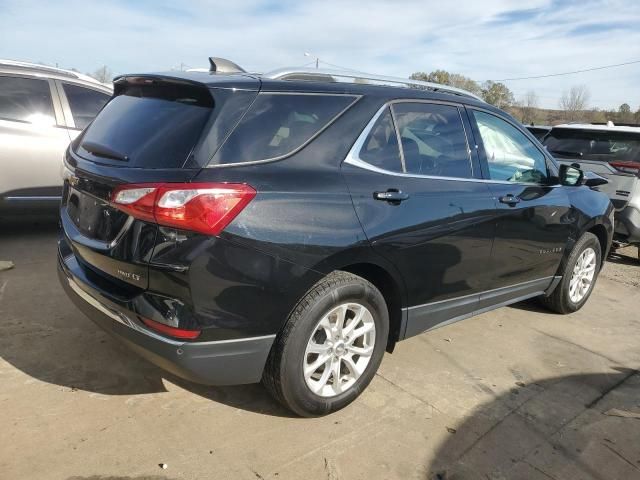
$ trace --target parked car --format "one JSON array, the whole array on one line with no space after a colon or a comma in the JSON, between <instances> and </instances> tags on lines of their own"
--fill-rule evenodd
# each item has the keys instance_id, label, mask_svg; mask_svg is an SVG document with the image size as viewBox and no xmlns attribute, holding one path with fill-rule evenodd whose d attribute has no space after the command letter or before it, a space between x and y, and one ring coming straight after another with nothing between
<instances>
[{"instance_id":1,"label":"parked car","mask_svg":"<svg viewBox=\"0 0 640 480\"><path fill-rule=\"evenodd\" d=\"M575 124L559 125L553 128L545 139L543 143L561 164L575 165L584 170L594 172L608 179L609 184L598 187L609 196L615 209L615 243L621 245L633 244L639 247L638 256L640 260L640 126L620 126L609 122L605 124Z\"/></svg>"},{"instance_id":2,"label":"parked car","mask_svg":"<svg viewBox=\"0 0 640 480\"><path fill-rule=\"evenodd\" d=\"M55 214L60 201L62 189L62 161L66 147L93 118L112 95L111 87L80 73L34 64L4 60L0 60L0 170L0 216L19 215L29 212L37 213L49 210Z\"/></svg>"},{"instance_id":3,"label":"parked car","mask_svg":"<svg viewBox=\"0 0 640 480\"><path fill-rule=\"evenodd\" d=\"M552 127L551 126L533 125L526 125L526 127L538 140L542 142L551 129Z\"/></svg>"},{"instance_id":4,"label":"parked car","mask_svg":"<svg viewBox=\"0 0 640 480\"><path fill-rule=\"evenodd\" d=\"M67 151L59 246L59 272L62 285L78 307L103 328L153 362L187 380L214 385L263 382L274 396L295 413L309 417L340 409L355 399L372 379L382 359L402 339L507 304L538 296L554 311L565 314L580 309L588 299L611 243L613 210L606 195L592 190L580 170L558 164L518 122L468 92L437 84L340 72L294 69L256 75L229 66L223 74L213 60L214 73L182 72L125 75L115 79L115 96ZM333 81L316 81L321 74Z\"/></svg>"}]
</instances>

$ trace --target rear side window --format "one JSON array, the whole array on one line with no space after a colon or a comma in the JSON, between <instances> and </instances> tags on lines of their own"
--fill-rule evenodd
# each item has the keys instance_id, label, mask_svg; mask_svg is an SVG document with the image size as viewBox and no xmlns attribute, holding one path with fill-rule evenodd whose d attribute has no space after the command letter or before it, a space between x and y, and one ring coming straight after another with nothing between
<instances>
[{"instance_id":1,"label":"rear side window","mask_svg":"<svg viewBox=\"0 0 640 480\"><path fill-rule=\"evenodd\" d=\"M286 156L302 147L325 128L355 101L357 97L345 95L270 93L259 94L240 123L212 159L211 165L228 164L276 159Z\"/></svg>"},{"instance_id":2,"label":"rear side window","mask_svg":"<svg viewBox=\"0 0 640 480\"><path fill-rule=\"evenodd\" d=\"M470 178L472 174L470 156L462 119L456 106L424 103L399 103L392 106L400 137L406 172L413 174L465 178Z\"/></svg>"},{"instance_id":3,"label":"rear side window","mask_svg":"<svg viewBox=\"0 0 640 480\"><path fill-rule=\"evenodd\" d=\"M69 103L74 123L76 128L83 129L88 125L107 102L110 96L104 93L94 90L67 83L63 83L63 88Z\"/></svg>"},{"instance_id":4,"label":"rear side window","mask_svg":"<svg viewBox=\"0 0 640 480\"><path fill-rule=\"evenodd\" d=\"M135 84L119 87L118 94L104 108L85 132L76 151L79 155L94 161L138 168L180 168L186 163L204 128L213 110L213 99L207 89L190 85L155 84Z\"/></svg>"},{"instance_id":5,"label":"rear side window","mask_svg":"<svg viewBox=\"0 0 640 480\"><path fill-rule=\"evenodd\" d=\"M378 119L367 136L359 153L360 159L375 167L394 172L401 172L403 171L401 162L397 136L390 109L386 108L382 115Z\"/></svg>"},{"instance_id":6,"label":"rear side window","mask_svg":"<svg viewBox=\"0 0 640 480\"><path fill-rule=\"evenodd\" d=\"M45 80L18 77L0 76L0 119L17 121L42 125L52 125L56 124L49 83Z\"/></svg>"}]
</instances>

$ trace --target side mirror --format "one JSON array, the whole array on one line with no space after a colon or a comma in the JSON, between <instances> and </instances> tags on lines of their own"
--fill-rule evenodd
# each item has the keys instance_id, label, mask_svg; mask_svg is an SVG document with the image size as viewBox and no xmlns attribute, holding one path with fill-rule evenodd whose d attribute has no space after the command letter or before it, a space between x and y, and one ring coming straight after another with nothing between
<instances>
[{"instance_id":1,"label":"side mirror","mask_svg":"<svg viewBox=\"0 0 640 480\"><path fill-rule=\"evenodd\" d=\"M559 176L561 185L568 186L578 186L583 185L584 173L581 169L571 166L565 164L561 164L559 168Z\"/></svg>"}]
</instances>

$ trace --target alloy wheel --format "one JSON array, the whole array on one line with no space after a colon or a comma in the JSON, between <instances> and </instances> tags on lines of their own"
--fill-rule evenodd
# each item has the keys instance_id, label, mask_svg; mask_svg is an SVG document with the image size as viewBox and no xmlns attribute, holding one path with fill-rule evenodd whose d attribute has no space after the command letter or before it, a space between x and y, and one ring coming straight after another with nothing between
<instances>
[{"instance_id":1,"label":"alloy wheel","mask_svg":"<svg viewBox=\"0 0 640 480\"><path fill-rule=\"evenodd\" d=\"M580 255L577 260L573 270L569 285L569 297L572 302L577 303L581 301L587 294L591 288L594 279L596 267L596 251L592 248L586 248Z\"/></svg>"},{"instance_id":2,"label":"alloy wheel","mask_svg":"<svg viewBox=\"0 0 640 480\"><path fill-rule=\"evenodd\" d=\"M303 361L303 372L306 384L313 393L323 397L331 397L336 396L346 391L353 386L363 373L370 362L374 349L376 332L374 319L370 311L364 306L358 303L349 302L333 308L323 316L314 329L308 341Z\"/></svg>"}]
</instances>

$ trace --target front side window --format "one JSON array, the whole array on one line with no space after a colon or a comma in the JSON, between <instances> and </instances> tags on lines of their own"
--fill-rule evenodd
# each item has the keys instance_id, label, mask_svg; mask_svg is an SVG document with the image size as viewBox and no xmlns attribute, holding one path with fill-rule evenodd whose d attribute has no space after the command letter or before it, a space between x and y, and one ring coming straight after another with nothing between
<instances>
[{"instance_id":1,"label":"front side window","mask_svg":"<svg viewBox=\"0 0 640 480\"><path fill-rule=\"evenodd\" d=\"M72 113L74 123L76 128L83 129L89 124L111 97L107 94L90 89L67 83L63 83L63 87Z\"/></svg>"},{"instance_id":2,"label":"front side window","mask_svg":"<svg viewBox=\"0 0 640 480\"><path fill-rule=\"evenodd\" d=\"M56 123L49 83L45 80L19 77L0 76L0 119L24 122L39 125L52 125Z\"/></svg>"},{"instance_id":3,"label":"front side window","mask_svg":"<svg viewBox=\"0 0 640 480\"><path fill-rule=\"evenodd\" d=\"M547 182L548 174L545 156L524 134L507 122L494 115L479 111L472 111L479 130L487 159L490 178L494 180L507 181L519 183L532 183L543 184Z\"/></svg>"},{"instance_id":4,"label":"front side window","mask_svg":"<svg viewBox=\"0 0 640 480\"><path fill-rule=\"evenodd\" d=\"M393 105L394 116L401 141L406 173L436 176L467 178L472 177L472 172L468 146L463 124L457 106L423 103L398 103Z\"/></svg>"},{"instance_id":5,"label":"front side window","mask_svg":"<svg viewBox=\"0 0 640 480\"><path fill-rule=\"evenodd\" d=\"M349 95L332 95L285 93L287 94L265 92L259 94L235 130L214 156L210 165L228 164L275 159L288 155L300 148L325 128L339 115L357 99Z\"/></svg>"}]
</instances>

